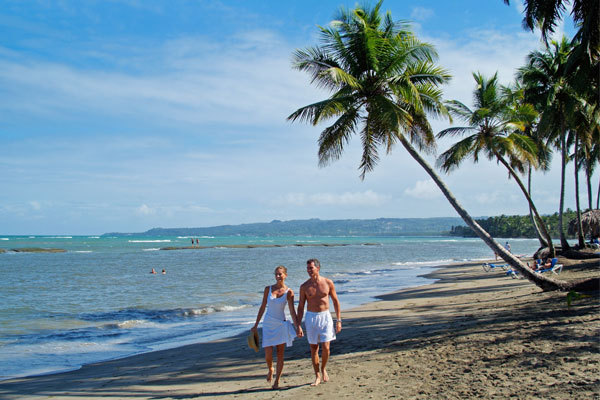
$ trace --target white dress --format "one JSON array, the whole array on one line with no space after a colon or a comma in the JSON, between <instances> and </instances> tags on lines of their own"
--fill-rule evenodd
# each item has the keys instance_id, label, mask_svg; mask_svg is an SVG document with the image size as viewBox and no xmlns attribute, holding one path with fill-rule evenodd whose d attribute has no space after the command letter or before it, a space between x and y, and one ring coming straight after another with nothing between
<instances>
[{"instance_id":1,"label":"white dress","mask_svg":"<svg viewBox=\"0 0 600 400\"><path fill-rule=\"evenodd\" d=\"M262 347L269 347L285 343L288 347L292 346L293 341L296 336L296 333L293 324L290 320L286 320L285 312L285 308L287 304L287 295L289 287L281 297L272 296L271 287L269 287L269 293L267 299L267 308L263 322L262 341Z\"/></svg>"}]
</instances>

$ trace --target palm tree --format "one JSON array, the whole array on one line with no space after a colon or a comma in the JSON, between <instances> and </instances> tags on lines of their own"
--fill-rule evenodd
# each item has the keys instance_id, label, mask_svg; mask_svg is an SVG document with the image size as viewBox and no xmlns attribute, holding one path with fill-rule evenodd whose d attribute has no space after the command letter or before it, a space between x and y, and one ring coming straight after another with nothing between
<instances>
[{"instance_id":1,"label":"palm tree","mask_svg":"<svg viewBox=\"0 0 600 400\"><path fill-rule=\"evenodd\" d=\"M398 141L429 175L465 222L488 246L524 276L545 290L568 289L576 286L566 282L557 281L535 273L498 243L475 221L459 203L439 176L418 151L431 149L434 144L434 135L427 119L427 113L436 116L446 115L439 86L449 80L447 72L434 64L436 53L431 45L419 41L406 25L395 23L389 12L382 18L379 11L383 2L379 1L374 8L358 7L351 11L342 9L338 18L327 28L321 27L321 46L296 51L294 55L294 67L311 75L313 84L329 89L332 93L329 98L300 108L287 117L292 121L300 120L316 125L326 120L335 118L334 122L322 131L319 140L319 160L321 167L340 158L346 145L353 134L359 134L362 143L363 153L360 165L361 178L374 167L378 159L378 147L383 146L388 153Z\"/></svg>"},{"instance_id":2,"label":"palm tree","mask_svg":"<svg viewBox=\"0 0 600 400\"><path fill-rule=\"evenodd\" d=\"M598 24L598 17L600 14L600 2L597 0L524 0L524 12L523 27L532 31L537 28L540 29L542 37L546 42L550 34L554 33L566 10L566 3L572 3L572 9L571 14L574 22L578 29L575 38L579 44L576 51L578 59L582 60L583 53L587 56L589 60L598 59L598 53L600 49L600 24ZM510 4L510 0L503 0L506 5Z\"/></svg>"},{"instance_id":3,"label":"palm tree","mask_svg":"<svg viewBox=\"0 0 600 400\"><path fill-rule=\"evenodd\" d=\"M533 213L552 257L554 257L555 252L551 237L528 191L514 168L523 169L523 163L536 166L538 150L533 139L526 135L519 133L525 130L525 126L523 122L535 118L535 112L530 104L525 104L512 111L506 99L501 97L496 73L489 79L478 73L473 73L477 86L473 96L476 109L472 110L462 103L455 100L448 103L451 114L467 122L469 126L453 127L440 131L436 137L441 138L451 135L455 136L469 133L471 134L453 145L438 158L438 166L447 172L459 166L467 157L471 157L477 163L482 152L489 160L495 160L503 165L518 185L526 198Z\"/></svg>"},{"instance_id":4,"label":"palm tree","mask_svg":"<svg viewBox=\"0 0 600 400\"><path fill-rule=\"evenodd\" d=\"M523 84L525 88L525 99L535 107L540 113L540 120L538 124L538 130L546 139L561 151L561 182L559 212L559 230L562 249L566 250L570 248L564 233L563 219L566 165L568 161L568 144L567 140L568 132L572 125L571 116L575 111L580 103L577 92L572 87L567 70L567 61L573 46L564 36L560 42L552 41L551 46L543 52L535 51L529 54L527 64L518 70L518 78Z\"/></svg>"},{"instance_id":5,"label":"palm tree","mask_svg":"<svg viewBox=\"0 0 600 400\"><path fill-rule=\"evenodd\" d=\"M508 109L513 116L512 118L523 124L523 133L533 140L538 150L536 159L537 165L525 162L525 166L527 174L527 192L531 197L532 189L532 171L534 167L539 170L546 171L550 170L550 162L552 157L552 153L541 137L538 136L536 127L539 115L532 106L524 101L524 90L519 81L517 80L510 86L502 86L502 96L508 104ZM531 207L529 207L529 216L535 232L542 247L548 247L548 243L542 237L541 232ZM522 165L522 161L510 163L523 174L526 172L521 168L516 168Z\"/></svg>"},{"instance_id":6,"label":"palm tree","mask_svg":"<svg viewBox=\"0 0 600 400\"><path fill-rule=\"evenodd\" d=\"M579 248L585 248L585 243L583 229L581 221L581 210L579 192L579 172L582 168L586 170L588 199L589 209L591 209L591 191L590 172L594 167L594 162L591 151L592 146L592 142L597 134L599 127L600 113L597 102L593 104L596 96L590 97L591 103L582 98L580 106L572 116L574 127L574 137L575 147L573 155L574 163L576 204L577 216L577 226L578 242Z\"/></svg>"}]
</instances>

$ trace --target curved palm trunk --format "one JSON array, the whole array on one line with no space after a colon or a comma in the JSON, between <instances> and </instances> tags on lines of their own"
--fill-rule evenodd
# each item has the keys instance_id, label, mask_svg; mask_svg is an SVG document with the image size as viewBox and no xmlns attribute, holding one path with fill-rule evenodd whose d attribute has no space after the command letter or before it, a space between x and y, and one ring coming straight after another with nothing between
<instances>
[{"instance_id":1,"label":"curved palm trunk","mask_svg":"<svg viewBox=\"0 0 600 400\"><path fill-rule=\"evenodd\" d=\"M588 200L588 208L590 211L593 207L592 206L592 194L591 177L590 164L591 160L589 158L589 153L588 156L588 160L587 158L585 163L586 179L587 188Z\"/></svg>"},{"instance_id":2,"label":"curved palm trunk","mask_svg":"<svg viewBox=\"0 0 600 400\"><path fill-rule=\"evenodd\" d=\"M538 223L544 237L548 243L549 252L551 257L555 257L556 253L551 237L532 200L527 190L515 171L510 165L499 153L495 152L494 154L501 163L506 167L509 172L510 176L513 177L525 196L529 204L530 209L532 210Z\"/></svg>"},{"instance_id":3,"label":"curved palm trunk","mask_svg":"<svg viewBox=\"0 0 600 400\"><path fill-rule=\"evenodd\" d=\"M548 246L547 242L543 239L541 233L540 234L540 229L535 218L534 219L533 211L531 207L529 207L529 214L531 222L534 228L534 231L542 247L548 247ZM530 197L531 195L532 168L530 164L528 167L528 184L527 191Z\"/></svg>"},{"instance_id":4,"label":"curved palm trunk","mask_svg":"<svg viewBox=\"0 0 600 400\"><path fill-rule=\"evenodd\" d=\"M568 287L568 283L551 279L534 272L490 236L467 212L458 202L454 196L443 182L439 176L433 169L412 146L404 136L400 136L400 141L409 153L421 166L429 175L440 189L453 207L465 222L493 251L500 255L503 260L529 280L545 291L558 290L564 290Z\"/></svg>"},{"instance_id":5,"label":"curved palm trunk","mask_svg":"<svg viewBox=\"0 0 600 400\"><path fill-rule=\"evenodd\" d=\"M563 221L564 199L565 193L565 179L567 151L566 146L566 132L563 132L561 136L561 186L560 191L559 214L559 223L558 230L559 230L561 246L563 251L570 249L570 245L566 239L564 232Z\"/></svg>"},{"instance_id":6,"label":"curved palm trunk","mask_svg":"<svg viewBox=\"0 0 600 400\"><path fill-rule=\"evenodd\" d=\"M585 248L585 241L583 235L583 229L581 219L580 197L579 194L579 176L578 159L578 155L579 139L577 131L575 134L574 173L575 171L575 193L576 203L577 225L578 243L579 249Z\"/></svg>"},{"instance_id":7,"label":"curved palm trunk","mask_svg":"<svg viewBox=\"0 0 600 400\"><path fill-rule=\"evenodd\" d=\"M599 180L598 190L597 192L596 209L600 209L600 178Z\"/></svg>"}]
</instances>

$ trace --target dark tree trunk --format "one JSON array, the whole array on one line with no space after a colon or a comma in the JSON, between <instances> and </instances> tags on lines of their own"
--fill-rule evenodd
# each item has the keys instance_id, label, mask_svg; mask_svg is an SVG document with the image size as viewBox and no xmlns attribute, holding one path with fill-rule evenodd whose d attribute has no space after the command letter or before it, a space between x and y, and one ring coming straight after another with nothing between
<instances>
[{"instance_id":1,"label":"dark tree trunk","mask_svg":"<svg viewBox=\"0 0 600 400\"><path fill-rule=\"evenodd\" d=\"M578 245L579 249L585 248L585 240L583 234L583 229L581 221L581 212L579 190L579 178L578 155L579 139L578 132L575 132L575 144L574 161L575 183L576 215L577 213L577 225Z\"/></svg>"},{"instance_id":2,"label":"dark tree trunk","mask_svg":"<svg viewBox=\"0 0 600 400\"><path fill-rule=\"evenodd\" d=\"M509 173L514 179L525 196L528 202L530 208L533 212L545 239L548 243L549 253L550 257L556 257L556 252L551 237L548 231L544 222L538 212L536 207L527 190L521 180L518 176L516 172L504 158L500 154L496 152L495 155L498 160L506 167Z\"/></svg>"},{"instance_id":3,"label":"dark tree trunk","mask_svg":"<svg viewBox=\"0 0 600 400\"><path fill-rule=\"evenodd\" d=\"M600 209L600 180L599 178L599 183L597 192L596 209Z\"/></svg>"},{"instance_id":4,"label":"dark tree trunk","mask_svg":"<svg viewBox=\"0 0 600 400\"><path fill-rule=\"evenodd\" d=\"M558 230L559 230L561 246L564 250L568 250L570 246L568 242L564 233L563 220L564 203L565 189L565 178L567 157L566 140L567 132L563 132L561 136L561 186L560 191L559 214L559 223Z\"/></svg>"},{"instance_id":5,"label":"dark tree trunk","mask_svg":"<svg viewBox=\"0 0 600 400\"><path fill-rule=\"evenodd\" d=\"M548 247L548 246L547 242L543 239L541 233L540 234L540 229L535 218L534 217L532 208L529 205L529 214L531 222L534 228L534 231L542 247ZM528 167L528 184L527 191L530 197L531 195L532 170L532 168L530 164Z\"/></svg>"},{"instance_id":6,"label":"dark tree trunk","mask_svg":"<svg viewBox=\"0 0 600 400\"><path fill-rule=\"evenodd\" d=\"M590 168L589 162L590 164L591 160L586 160L585 166L586 174L587 193L588 195L588 208L590 211L593 207L592 200L593 193L592 195L591 176Z\"/></svg>"}]
</instances>

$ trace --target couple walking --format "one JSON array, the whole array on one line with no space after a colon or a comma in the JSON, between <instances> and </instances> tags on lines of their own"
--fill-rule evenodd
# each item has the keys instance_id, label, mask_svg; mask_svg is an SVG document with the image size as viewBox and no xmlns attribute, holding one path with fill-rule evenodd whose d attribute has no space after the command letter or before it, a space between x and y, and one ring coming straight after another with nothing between
<instances>
[{"instance_id":1,"label":"couple walking","mask_svg":"<svg viewBox=\"0 0 600 400\"><path fill-rule=\"evenodd\" d=\"M301 324L304 314L305 302L307 307L305 325L307 338L310 345L312 363L315 374L315 381L310 385L315 386L329 380L326 368L330 352L330 341L335 340L342 327L340 305L333 282L329 279L320 276L320 262L316 259L309 259L307 263L307 272L310 278L301 285L298 312L294 309L294 291L285 285L288 270L283 266L278 266L275 270L276 284L265 287L263 300L258 313L256 321L251 331L256 333L258 325L267 308L263 325L263 335L262 346L265 350L265 357L268 369L267 380L271 384L275 372L275 377L272 388L279 389L279 382L283 369L285 345L291 346L294 338L304 336ZM334 325L329 309L329 301L330 297L333 303L337 319ZM276 348L277 356L276 373L273 368L273 348ZM292 321L286 321L285 310L286 303L288 305ZM319 349L322 345L321 360L319 360Z\"/></svg>"}]
</instances>

